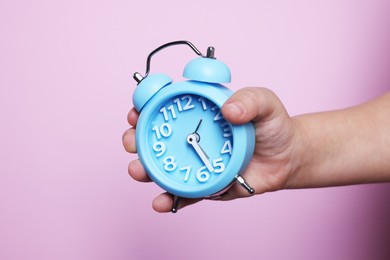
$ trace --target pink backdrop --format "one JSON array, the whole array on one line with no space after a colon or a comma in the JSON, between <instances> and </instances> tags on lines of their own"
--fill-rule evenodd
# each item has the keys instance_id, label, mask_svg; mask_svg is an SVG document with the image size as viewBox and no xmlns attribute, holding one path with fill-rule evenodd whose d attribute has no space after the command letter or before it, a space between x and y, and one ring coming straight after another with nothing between
<instances>
[{"instance_id":1,"label":"pink backdrop","mask_svg":"<svg viewBox=\"0 0 390 260\"><path fill-rule=\"evenodd\" d=\"M230 65L233 75L232 89L250 85L266 86L278 93L291 115L350 106L365 101L390 89L390 2L385 0L263 1L195 1L191 4L184 1L63 0L5 1L0 2L0 153L0 259L301 259L389 259L390 223L390 184L307 190L282 191L227 203L203 202L175 214L157 214L151 208L151 201L161 190L152 184L135 183L127 174L127 164L134 157L124 152L120 137L127 126L126 113L132 107L131 96L136 84L130 76L136 71L144 72L146 55L158 45L174 40L189 39L203 51L210 45L216 46L216 56ZM167 50L153 60L153 71L163 71L179 80L182 68L194 55L183 46Z\"/></svg>"}]
</instances>

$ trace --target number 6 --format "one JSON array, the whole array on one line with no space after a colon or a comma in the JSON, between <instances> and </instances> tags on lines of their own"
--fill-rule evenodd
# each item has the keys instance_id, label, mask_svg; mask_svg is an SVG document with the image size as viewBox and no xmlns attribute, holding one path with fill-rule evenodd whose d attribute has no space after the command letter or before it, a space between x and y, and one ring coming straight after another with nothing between
<instances>
[{"instance_id":1,"label":"number 6","mask_svg":"<svg viewBox=\"0 0 390 260\"><path fill-rule=\"evenodd\" d=\"M196 177L199 182L206 182L210 177L210 176L209 172L203 170L207 169L206 168L206 166L204 166L200 168L199 169L196 174Z\"/></svg>"}]
</instances>

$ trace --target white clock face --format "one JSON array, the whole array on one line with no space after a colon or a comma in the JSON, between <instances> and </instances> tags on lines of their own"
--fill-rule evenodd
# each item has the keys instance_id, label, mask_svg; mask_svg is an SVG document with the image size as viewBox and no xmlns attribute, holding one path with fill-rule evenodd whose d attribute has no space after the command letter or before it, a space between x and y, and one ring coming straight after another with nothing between
<instances>
[{"instance_id":1,"label":"white clock face","mask_svg":"<svg viewBox=\"0 0 390 260\"><path fill-rule=\"evenodd\" d=\"M162 105L157 107L148 120L147 131L147 144L153 163L159 169L159 173L152 174L161 174L179 185L198 186L210 185L219 178L223 177L224 172L229 163L233 149L233 137L231 124L224 119L218 106L206 98L196 95L188 94L172 97Z\"/></svg>"}]
</instances>

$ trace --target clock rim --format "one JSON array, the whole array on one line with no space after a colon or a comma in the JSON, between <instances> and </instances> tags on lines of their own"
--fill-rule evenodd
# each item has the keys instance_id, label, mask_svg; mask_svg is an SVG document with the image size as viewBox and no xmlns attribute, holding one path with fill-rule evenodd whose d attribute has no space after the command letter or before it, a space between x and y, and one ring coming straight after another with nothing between
<instances>
[{"instance_id":1,"label":"clock rim","mask_svg":"<svg viewBox=\"0 0 390 260\"><path fill-rule=\"evenodd\" d=\"M177 196L188 198L199 198L211 196L226 188L234 181L235 177L245 170L252 156L254 148L254 128L252 123L241 125L237 125L231 124L232 128L233 150L228 163L223 173L225 178L219 178L211 183L204 183L193 186L178 183L163 174L158 174L162 171L156 164L152 163L153 159L149 149L144 149L147 145L149 140L147 132L147 128L151 114L155 111L156 107L161 106L162 103L176 96L188 94L201 96L208 99L220 108L224 103L233 93L231 90L220 84L214 83L207 83L190 80L171 84L164 87L153 96L145 105L140 113L136 128L136 145L139 158L149 177L159 186L166 191Z\"/></svg>"}]
</instances>

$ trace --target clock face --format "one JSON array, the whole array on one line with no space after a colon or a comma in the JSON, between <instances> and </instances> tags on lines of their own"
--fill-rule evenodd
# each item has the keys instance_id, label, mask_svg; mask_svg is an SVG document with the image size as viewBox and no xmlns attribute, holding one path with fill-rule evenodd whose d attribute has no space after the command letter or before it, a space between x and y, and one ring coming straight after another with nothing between
<instances>
[{"instance_id":1,"label":"clock face","mask_svg":"<svg viewBox=\"0 0 390 260\"><path fill-rule=\"evenodd\" d=\"M179 189L197 190L210 189L219 178L223 178L233 152L233 133L231 124L224 119L221 113L220 108L207 98L198 95L188 94L184 94L170 98L160 105L155 107L148 120L145 129L146 147L142 147L149 156L149 173L154 181L162 182L166 185L176 186Z\"/></svg>"}]
</instances>

